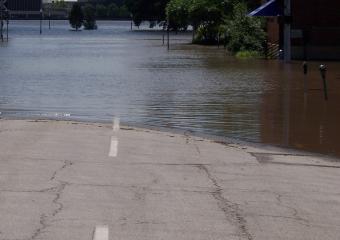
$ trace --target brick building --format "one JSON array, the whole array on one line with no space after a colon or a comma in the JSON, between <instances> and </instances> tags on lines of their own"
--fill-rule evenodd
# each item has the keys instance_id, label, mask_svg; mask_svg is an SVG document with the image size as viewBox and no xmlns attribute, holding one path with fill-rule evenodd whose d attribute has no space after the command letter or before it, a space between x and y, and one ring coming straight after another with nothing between
<instances>
[{"instance_id":1,"label":"brick building","mask_svg":"<svg viewBox=\"0 0 340 240\"><path fill-rule=\"evenodd\" d=\"M263 5L251 13L252 16L267 16L267 22L268 42L269 46L276 45L284 51L285 59L324 59L335 60L340 59L340 0L330 0L326 1L322 0L271 0L262 2Z\"/></svg>"}]
</instances>

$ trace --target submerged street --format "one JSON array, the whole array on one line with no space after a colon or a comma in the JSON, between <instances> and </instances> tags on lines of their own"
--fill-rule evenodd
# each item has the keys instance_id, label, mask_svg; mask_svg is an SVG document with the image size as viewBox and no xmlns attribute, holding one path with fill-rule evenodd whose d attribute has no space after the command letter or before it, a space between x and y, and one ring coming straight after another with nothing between
<instances>
[{"instance_id":1,"label":"submerged street","mask_svg":"<svg viewBox=\"0 0 340 240\"><path fill-rule=\"evenodd\" d=\"M0 0L0 240L340 240L340 107L340 13L340 2L315 0L306 2L299 0L92 0Z\"/></svg>"},{"instance_id":2,"label":"submerged street","mask_svg":"<svg viewBox=\"0 0 340 240\"><path fill-rule=\"evenodd\" d=\"M1 119L0 124L0 240L24 239L65 240L109 239L141 240L162 239L204 240L209 239L243 239L248 240L262 239L308 240L315 239L333 240L340 238L340 191L338 185L340 178L340 163L331 158L271 147L226 143L180 134L121 126L118 118L111 124L86 123L59 121L31 120L9 120ZM107 239L106 231L110 231Z\"/></svg>"},{"instance_id":3,"label":"submerged street","mask_svg":"<svg viewBox=\"0 0 340 240\"><path fill-rule=\"evenodd\" d=\"M245 59L238 59L226 53L222 47L191 45L191 33L171 34L170 52L162 42L162 32L149 29L147 25L130 31L130 21L99 21L97 31L71 31L67 21L52 21L52 28L48 30L47 21L44 21L43 34L39 36L39 21L10 21L10 42L0 43L0 117L27 118L54 118L68 120L110 122L113 117L120 117L123 123L139 126L163 127L171 129L183 130L201 134L214 135L288 147L314 152L340 156L340 142L338 138L340 131L340 109L338 105L340 98L340 65L336 62L309 62L308 83L308 92L304 95L304 81L302 62L298 61L287 64L277 60ZM328 65L327 80L329 90L329 101L324 101L319 67L321 63Z\"/></svg>"}]
</instances>

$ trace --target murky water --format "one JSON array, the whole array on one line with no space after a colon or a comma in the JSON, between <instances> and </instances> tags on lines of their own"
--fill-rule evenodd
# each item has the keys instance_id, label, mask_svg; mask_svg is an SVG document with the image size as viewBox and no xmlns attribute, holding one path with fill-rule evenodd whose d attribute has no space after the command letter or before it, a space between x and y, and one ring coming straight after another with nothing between
<instances>
[{"instance_id":1,"label":"murky water","mask_svg":"<svg viewBox=\"0 0 340 240\"><path fill-rule=\"evenodd\" d=\"M286 64L276 61L254 60L237 60L216 47L189 46L191 34L171 35L172 43L170 52L162 44L162 34L154 31L130 31L130 22L99 22L99 30L75 32L69 30L67 23L62 21L53 21L52 30L48 30L47 22L44 23L43 35L39 36L39 23L35 21L21 21L10 24L10 42L0 44L0 111L3 116L71 118L94 121L110 121L115 116L119 116L124 123L167 127L196 132L237 138L250 141L268 143L340 156L340 142L338 138L340 131L340 64L333 62L328 64L329 101L324 101L320 76L318 70L318 62L310 63L311 72L308 77L309 91L305 95L303 89L303 75L300 61Z\"/></svg>"}]
</instances>

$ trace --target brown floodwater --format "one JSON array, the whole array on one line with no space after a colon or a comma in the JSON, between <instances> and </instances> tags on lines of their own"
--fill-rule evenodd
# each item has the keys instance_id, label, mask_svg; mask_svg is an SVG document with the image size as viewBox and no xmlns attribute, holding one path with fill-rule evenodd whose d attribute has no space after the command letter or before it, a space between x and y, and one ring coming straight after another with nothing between
<instances>
[{"instance_id":1,"label":"brown floodwater","mask_svg":"<svg viewBox=\"0 0 340 240\"><path fill-rule=\"evenodd\" d=\"M21 117L71 119L89 121L112 121L112 117L120 117L125 124L161 127L257 142L340 156L340 144L337 138L340 132L340 112L338 104L340 100L340 64L336 62L309 62L310 71L307 76L308 90L304 92L304 79L301 62L284 63L276 60L239 60L227 54L222 48L190 45L191 34L172 34L170 52L162 43L162 33L158 31L147 31L145 26L139 30L130 31L130 22L100 22L98 31L71 32L66 21L53 21L51 30L47 30L47 22L44 23L43 35L39 35L39 24L35 21L13 21L10 26L10 42L0 44L0 116ZM323 87L318 67L322 63L328 66L327 77L329 100L325 101L323 95Z\"/></svg>"}]
</instances>

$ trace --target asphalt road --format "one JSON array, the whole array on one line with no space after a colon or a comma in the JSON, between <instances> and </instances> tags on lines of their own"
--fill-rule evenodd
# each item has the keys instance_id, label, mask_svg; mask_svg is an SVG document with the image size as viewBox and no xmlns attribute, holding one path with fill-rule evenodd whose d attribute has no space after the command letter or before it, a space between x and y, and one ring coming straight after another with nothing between
<instances>
[{"instance_id":1,"label":"asphalt road","mask_svg":"<svg viewBox=\"0 0 340 240\"><path fill-rule=\"evenodd\" d=\"M241 240L272 240L283 239L287 240L340 239L340 162L325 157L308 154L299 154L288 150L218 143L200 138L136 128L119 127L119 123L113 124L82 123L54 121L0 120L0 240L32 240L36 239L51 240L108 240L182 240Z\"/></svg>"}]
</instances>

